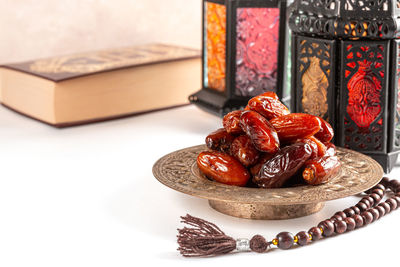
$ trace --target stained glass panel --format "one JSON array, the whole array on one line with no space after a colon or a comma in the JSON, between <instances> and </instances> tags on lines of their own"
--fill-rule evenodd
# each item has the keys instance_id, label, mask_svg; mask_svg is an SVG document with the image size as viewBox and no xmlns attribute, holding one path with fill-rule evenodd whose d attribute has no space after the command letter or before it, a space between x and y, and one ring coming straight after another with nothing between
<instances>
[{"instance_id":1,"label":"stained glass panel","mask_svg":"<svg viewBox=\"0 0 400 267\"><path fill-rule=\"evenodd\" d=\"M226 57L226 7L223 5L209 2L205 2L205 31L204 33L205 37L204 44L205 48L204 59L204 86L224 93L226 87L225 83Z\"/></svg>"},{"instance_id":2,"label":"stained glass panel","mask_svg":"<svg viewBox=\"0 0 400 267\"><path fill-rule=\"evenodd\" d=\"M280 15L279 8L237 8L236 43L236 83L235 94L239 96L254 96L270 90L276 92L277 78L278 52L279 40L279 29Z\"/></svg>"}]
</instances>

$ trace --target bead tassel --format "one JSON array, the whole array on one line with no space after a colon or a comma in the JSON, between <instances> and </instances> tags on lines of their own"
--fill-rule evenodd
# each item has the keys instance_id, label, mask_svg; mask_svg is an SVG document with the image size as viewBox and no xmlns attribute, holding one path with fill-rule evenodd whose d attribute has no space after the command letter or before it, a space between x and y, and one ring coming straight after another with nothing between
<instances>
[{"instance_id":1,"label":"bead tassel","mask_svg":"<svg viewBox=\"0 0 400 267\"><path fill-rule=\"evenodd\" d=\"M294 236L288 232L281 232L272 241L268 242L260 235L255 235L250 241L250 250L258 253L265 252L272 244L282 249L289 249L295 244L302 246L333 235L338 235L369 224L379 219L394 210L400 207L400 181L394 180L384 177L379 184L365 192L366 195L354 206L338 212L334 214L331 218L320 222L317 227L313 227L307 232L303 231ZM196 217L189 215L183 216L181 222L191 226L178 229L178 242L179 246L178 250L184 257L212 256L230 253L236 249L237 241L233 238L228 236L214 224ZM388 189L393 192L394 196L388 197L385 202L381 202Z\"/></svg>"}]
</instances>

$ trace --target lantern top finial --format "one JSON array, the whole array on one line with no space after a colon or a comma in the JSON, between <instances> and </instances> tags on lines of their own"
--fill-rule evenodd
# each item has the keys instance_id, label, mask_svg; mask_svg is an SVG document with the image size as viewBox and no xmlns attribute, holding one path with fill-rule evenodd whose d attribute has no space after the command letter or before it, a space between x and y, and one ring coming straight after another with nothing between
<instances>
[{"instance_id":1,"label":"lantern top finial","mask_svg":"<svg viewBox=\"0 0 400 267\"><path fill-rule=\"evenodd\" d=\"M305 34L331 38L355 38L378 39L391 39L400 37L400 0L295 0L291 7L291 13L289 19L289 25L292 31Z\"/></svg>"}]
</instances>

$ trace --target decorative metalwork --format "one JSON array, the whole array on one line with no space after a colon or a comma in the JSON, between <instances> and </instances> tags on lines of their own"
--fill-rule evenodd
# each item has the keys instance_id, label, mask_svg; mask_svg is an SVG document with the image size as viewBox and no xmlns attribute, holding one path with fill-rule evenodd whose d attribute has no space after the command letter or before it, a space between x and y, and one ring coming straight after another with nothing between
<instances>
[{"instance_id":1,"label":"decorative metalwork","mask_svg":"<svg viewBox=\"0 0 400 267\"><path fill-rule=\"evenodd\" d=\"M342 76L341 91L345 100L341 102L343 115L343 123L342 132L344 139L340 145L360 151L379 151L386 152L385 135L387 124L387 120L383 114L386 107L386 103L385 96L388 94L386 81L387 65L387 55L388 45L387 41L379 42L368 42L342 41Z\"/></svg>"},{"instance_id":2,"label":"decorative metalwork","mask_svg":"<svg viewBox=\"0 0 400 267\"><path fill-rule=\"evenodd\" d=\"M398 37L400 34L396 27L400 21L400 11L398 7L398 1L390 0L297 0L294 5L294 9L289 21L292 30L299 33L314 34L321 36L339 37L346 38L351 37L388 39Z\"/></svg>"},{"instance_id":3,"label":"decorative metalwork","mask_svg":"<svg viewBox=\"0 0 400 267\"><path fill-rule=\"evenodd\" d=\"M237 213L229 213L229 215L250 218L262 218L261 212L271 212L270 208L275 210L275 215L279 218L290 218L307 215L320 209L325 201L342 198L362 192L378 183L383 175L383 171L380 165L371 158L360 153L338 147L338 156L342 164L340 172L327 183L319 186L302 186L289 188L269 189L250 188L225 185L208 179L201 174L196 164L197 155L208 148L204 145L200 145L176 151L164 156L153 165L153 173L156 179L165 185L173 189L186 194L208 199L214 207L225 203L231 207L235 207ZM306 207L308 212L302 213L301 209ZM223 212L223 209L218 209Z\"/></svg>"},{"instance_id":4,"label":"decorative metalwork","mask_svg":"<svg viewBox=\"0 0 400 267\"><path fill-rule=\"evenodd\" d=\"M226 86L225 84L226 54L226 6L206 1L205 6L206 33L206 61L207 79L205 80L205 84L208 88L223 92Z\"/></svg>"},{"instance_id":5,"label":"decorative metalwork","mask_svg":"<svg viewBox=\"0 0 400 267\"><path fill-rule=\"evenodd\" d=\"M235 94L239 96L253 96L258 95L267 91L276 91L278 61L280 8L246 8L237 8L236 41L236 85Z\"/></svg>"},{"instance_id":6,"label":"decorative metalwork","mask_svg":"<svg viewBox=\"0 0 400 267\"><path fill-rule=\"evenodd\" d=\"M301 103L298 111L312 114L323 118L329 121L333 115L329 116L328 107L328 92L333 90L334 61L333 54L335 50L335 46L332 41L319 39L302 38L297 40L296 49L297 58L296 71L298 103Z\"/></svg>"}]
</instances>

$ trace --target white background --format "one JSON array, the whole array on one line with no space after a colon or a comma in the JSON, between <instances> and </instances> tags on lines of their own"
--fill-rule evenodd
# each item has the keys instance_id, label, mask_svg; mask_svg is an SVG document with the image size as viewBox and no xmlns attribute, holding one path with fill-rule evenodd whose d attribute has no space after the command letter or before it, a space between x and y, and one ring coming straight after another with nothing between
<instances>
[{"instance_id":1,"label":"white background","mask_svg":"<svg viewBox=\"0 0 400 267\"><path fill-rule=\"evenodd\" d=\"M76 266L137 266L155 263L171 266L202 266L206 265L217 266L348 266L383 266L387 263L398 264L398 252L400 211L395 211L370 225L346 234L320 241L308 246L285 251L274 250L264 254L245 253L213 258L183 258L176 250L176 228L180 227L179 216L189 213L216 223L228 234L236 238L241 237L251 238L255 234L262 234L270 240L281 231L296 233L301 230L306 230L338 211L355 204L358 198L354 197L328 202L323 210L316 214L298 219L278 221L255 221L231 217L217 212L209 207L207 201L179 193L160 184L152 175L152 165L160 157L175 150L203 143L205 135L221 126L221 119L199 110L193 106L180 108L102 123L64 129L57 129L26 118L0 106L0 266L39 266L43 267ZM399 177L400 168L396 167L390 176Z\"/></svg>"}]
</instances>

